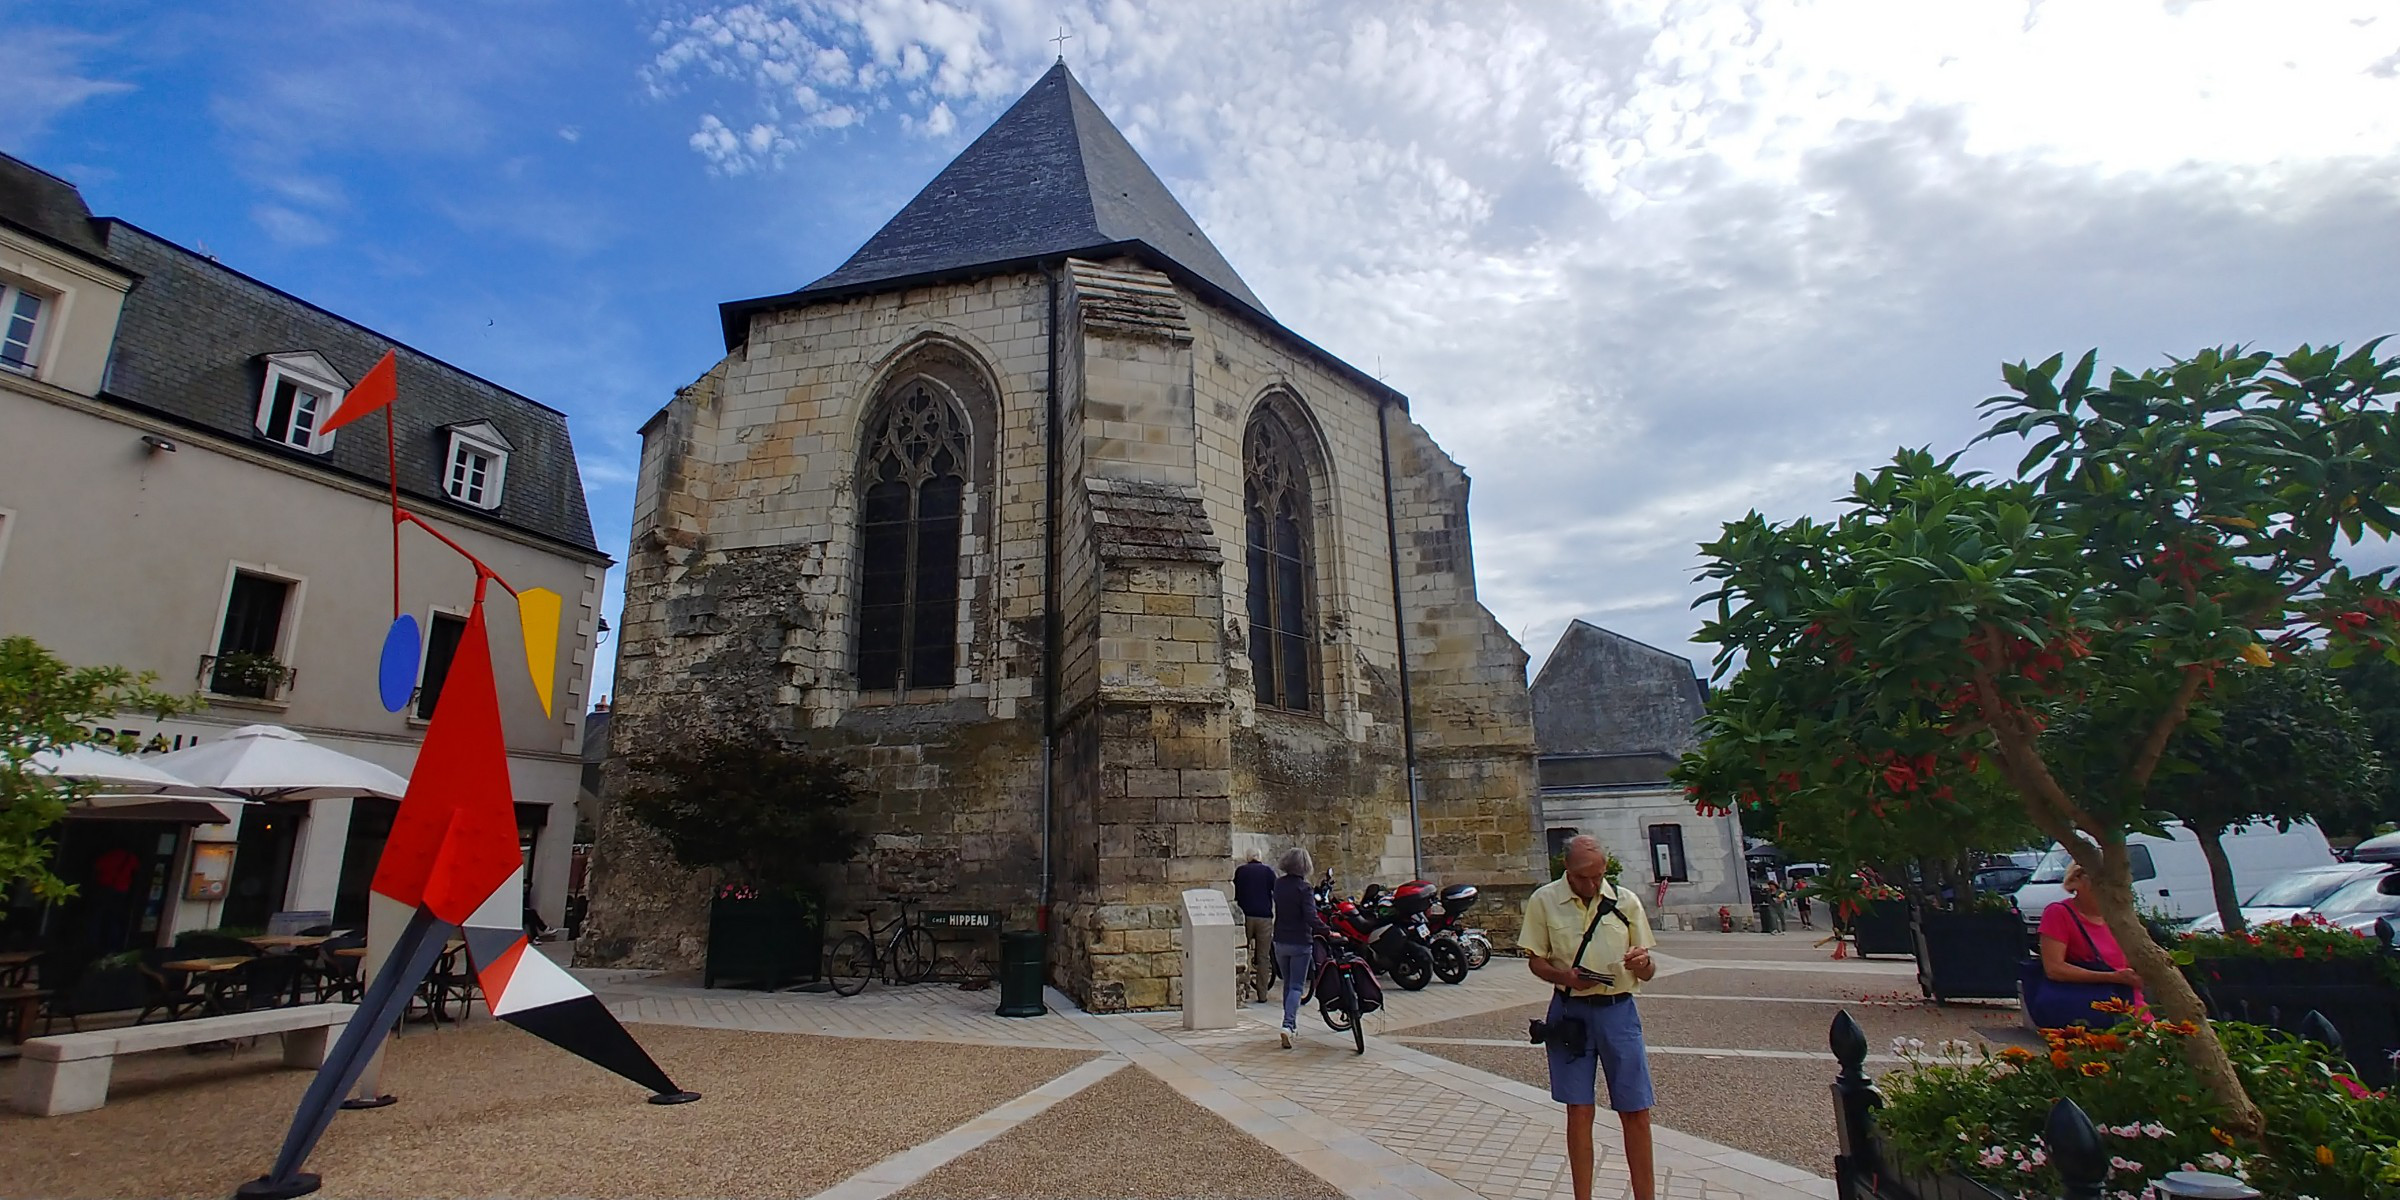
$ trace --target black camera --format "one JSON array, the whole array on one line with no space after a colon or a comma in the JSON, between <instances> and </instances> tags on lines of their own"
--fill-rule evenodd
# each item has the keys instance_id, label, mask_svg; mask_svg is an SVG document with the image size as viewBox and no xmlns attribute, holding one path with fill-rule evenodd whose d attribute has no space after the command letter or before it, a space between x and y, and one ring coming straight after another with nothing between
<instances>
[{"instance_id":1,"label":"black camera","mask_svg":"<svg viewBox=\"0 0 2400 1200\"><path fill-rule=\"evenodd\" d=\"M1589 1044L1587 1027L1583 1019L1578 1017L1565 1017L1553 1022L1537 1018L1529 1021L1529 1043L1536 1045L1557 1045L1566 1049L1571 1060L1581 1057L1588 1049Z\"/></svg>"}]
</instances>

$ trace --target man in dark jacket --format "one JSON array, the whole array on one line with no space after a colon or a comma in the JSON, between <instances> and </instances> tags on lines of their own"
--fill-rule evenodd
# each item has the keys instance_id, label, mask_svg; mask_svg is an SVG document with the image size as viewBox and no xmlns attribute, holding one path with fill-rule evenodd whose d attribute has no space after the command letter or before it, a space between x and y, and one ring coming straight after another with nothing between
<instances>
[{"instance_id":1,"label":"man in dark jacket","mask_svg":"<svg viewBox=\"0 0 2400 1200\"><path fill-rule=\"evenodd\" d=\"M1272 955L1274 870L1263 863L1260 852L1252 849L1246 862L1234 872L1235 899L1244 916L1251 964L1251 981L1255 1000L1262 1003L1270 999L1274 960Z\"/></svg>"}]
</instances>

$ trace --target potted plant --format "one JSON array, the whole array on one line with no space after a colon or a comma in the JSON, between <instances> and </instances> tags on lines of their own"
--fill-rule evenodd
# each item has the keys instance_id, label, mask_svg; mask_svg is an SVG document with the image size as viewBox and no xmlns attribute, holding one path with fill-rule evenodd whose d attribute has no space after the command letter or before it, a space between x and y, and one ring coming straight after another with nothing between
<instances>
[{"instance_id":1,"label":"potted plant","mask_svg":"<svg viewBox=\"0 0 2400 1200\"><path fill-rule=\"evenodd\" d=\"M626 792L626 812L659 836L676 863L707 876L712 892L704 986L737 980L768 989L817 977L822 950L824 912L815 887L818 868L849 859L862 841L847 815L857 796L855 771L836 758L782 745L769 735L717 739L638 758L631 765L636 781Z\"/></svg>"},{"instance_id":2,"label":"potted plant","mask_svg":"<svg viewBox=\"0 0 2400 1200\"><path fill-rule=\"evenodd\" d=\"M1938 1003L1959 999L2012 999L2018 994L2018 965L2026 953L2026 935L2021 914L2009 897L1986 892L1969 895L1945 907L1922 905L1915 913L1912 932L1921 992Z\"/></svg>"},{"instance_id":3,"label":"potted plant","mask_svg":"<svg viewBox=\"0 0 2400 1200\"><path fill-rule=\"evenodd\" d=\"M1853 909L1848 919L1854 942L1854 951L1858 956L1911 954L1916 950L1911 928L1910 903L1901 888L1879 880L1870 872L1862 872L1852 901Z\"/></svg>"},{"instance_id":4,"label":"potted plant","mask_svg":"<svg viewBox=\"0 0 2400 1200\"><path fill-rule=\"evenodd\" d=\"M2308 1012L2318 1012L2336 1029L2361 1078L2381 1087L2395 1082L2390 1055L2400 1048L2400 956L2365 933L2354 933L2314 915L2245 931L2184 936L2175 947L2175 958L2217 1017L2250 1020L2294 1031Z\"/></svg>"},{"instance_id":5,"label":"potted plant","mask_svg":"<svg viewBox=\"0 0 2400 1200\"><path fill-rule=\"evenodd\" d=\"M221 695L265 699L274 697L283 685L287 672L286 666L270 654L235 652L220 655L214 661L210 675L210 690Z\"/></svg>"}]
</instances>

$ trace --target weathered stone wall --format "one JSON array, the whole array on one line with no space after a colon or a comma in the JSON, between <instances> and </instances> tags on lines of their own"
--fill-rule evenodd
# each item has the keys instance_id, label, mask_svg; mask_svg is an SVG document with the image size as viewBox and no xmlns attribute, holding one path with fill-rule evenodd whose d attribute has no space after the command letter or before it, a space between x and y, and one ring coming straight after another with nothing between
<instances>
[{"instance_id":1,"label":"weathered stone wall","mask_svg":"<svg viewBox=\"0 0 2400 1200\"><path fill-rule=\"evenodd\" d=\"M1420 426L1396 412L1388 414L1394 490L1420 781L1420 826L1426 860L1444 864L1443 880L1476 884L1485 894L1474 919L1497 938L1513 939L1524 898L1547 874L1538 817L1535 738L1524 651L1476 598L1472 549L1467 523L1469 479Z\"/></svg>"},{"instance_id":2,"label":"weathered stone wall","mask_svg":"<svg viewBox=\"0 0 2400 1200\"><path fill-rule=\"evenodd\" d=\"M611 763L603 776L608 797L622 794L628 761L681 741L718 736L768 736L840 753L861 768L868 797L860 814L874 841L859 861L827 873L834 910L899 894L940 898L942 904L1003 909L1018 926L1032 922L1039 843L1043 398L1047 369L1044 279L1028 273L759 315L748 341L646 425L621 635ZM954 682L901 695L861 695L851 672L856 534L854 474L872 405L893 390L921 378L957 400L971 424L971 459L960 585L960 661ZM689 967L701 956L709 881L677 870L612 805L604 812L595 855L589 962Z\"/></svg>"}]
</instances>

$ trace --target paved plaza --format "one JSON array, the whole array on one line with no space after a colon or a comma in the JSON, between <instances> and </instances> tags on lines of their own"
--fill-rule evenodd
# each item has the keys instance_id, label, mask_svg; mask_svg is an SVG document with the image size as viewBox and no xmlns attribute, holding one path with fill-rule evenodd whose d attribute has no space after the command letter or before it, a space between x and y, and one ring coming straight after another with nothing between
<instances>
[{"instance_id":1,"label":"paved plaza","mask_svg":"<svg viewBox=\"0 0 2400 1200\"><path fill-rule=\"evenodd\" d=\"M702 989L693 977L617 971L579 972L681 1082L708 1096L699 1105L659 1110L630 1099L622 1082L479 1014L463 1027L409 1027L391 1057L399 1107L338 1118L315 1162L331 1195L819 1196L828 1200L1169 1199L1567 1197L1561 1108L1548 1100L1540 1051L1524 1043L1524 1023L1548 995L1515 958L1500 958L1459 985L1388 993L1361 1057L1306 1010L1297 1047L1277 1046L1275 1007L1245 1006L1235 1029L1184 1031L1180 1013L1087 1015L1053 992L1046 1017L1000 1019L993 990L871 987L864 995ZM2012 1039L2010 1007L1936 1009L1916 1002L1912 963L1837 961L1799 937L1668 933L1642 1006L1658 1088L1660 1195L1685 1200L1832 1197L1826 1022L1847 1008L1882 1049L1895 1037ZM307 1074L280 1069L272 1038L231 1050L130 1056L105 1109L48 1120L0 1114L0 1196L219 1195L268 1159ZM1628 1196L1614 1122L1602 1117L1598 1196Z\"/></svg>"}]
</instances>

